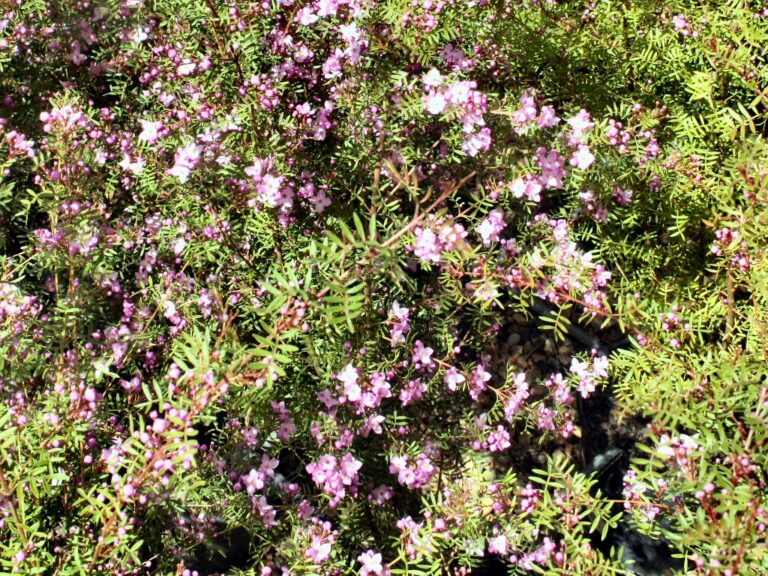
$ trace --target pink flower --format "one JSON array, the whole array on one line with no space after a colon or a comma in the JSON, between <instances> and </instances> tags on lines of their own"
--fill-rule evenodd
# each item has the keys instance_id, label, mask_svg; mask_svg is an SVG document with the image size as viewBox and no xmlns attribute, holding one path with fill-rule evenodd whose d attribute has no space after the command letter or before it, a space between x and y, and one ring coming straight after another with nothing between
<instances>
[{"instance_id":1,"label":"pink flower","mask_svg":"<svg viewBox=\"0 0 768 576\"><path fill-rule=\"evenodd\" d=\"M571 165L581 170L586 170L592 165L595 159L594 155L591 153L590 148L586 145L580 145L570 160Z\"/></svg>"},{"instance_id":2,"label":"pink flower","mask_svg":"<svg viewBox=\"0 0 768 576\"><path fill-rule=\"evenodd\" d=\"M483 364L478 364L477 366L470 375L470 396L476 401L479 397L480 393L487 389L486 383L491 379L491 374L485 370Z\"/></svg>"},{"instance_id":3,"label":"pink flower","mask_svg":"<svg viewBox=\"0 0 768 576\"><path fill-rule=\"evenodd\" d=\"M542 106L540 114L537 120L538 125L542 128L551 128L555 126L560 123L560 118L556 116L554 108L547 106Z\"/></svg>"},{"instance_id":4,"label":"pink flower","mask_svg":"<svg viewBox=\"0 0 768 576\"><path fill-rule=\"evenodd\" d=\"M401 306L397 301L394 301L390 313L391 319L387 321L391 325L390 332L391 343L393 347L398 344L405 342L405 335L410 331L409 318L409 309Z\"/></svg>"},{"instance_id":5,"label":"pink flower","mask_svg":"<svg viewBox=\"0 0 768 576\"><path fill-rule=\"evenodd\" d=\"M527 175L521 178L518 178L509 185L510 189L514 196L517 198L527 197L530 201L538 203L541 201L541 191L543 187L541 180L537 176Z\"/></svg>"},{"instance_id":6,"label":"pink flower","mask_svg":"<svg viewBox=\"0 0 768 576\"><path fill-rule=\"evenodd\" d=\"M612 194L615 199L619 205L624 205L628 204L631 200L634 193L632 189L623 189L617 186L613 191Z\"/></svg>"},{"instance_id":7,"label":"pink flower","mask_svg":"<svg viewBox=\"0 0 768 576\"><path fill-rule=\"evenodd\" d=\"M156 434L160 434L164 433L167 427L167 423L165 419L158 418L153 421L152 429Z\"/></svg>"},{"instance_id":8,"label":"pink flower","mask_svg":"<svg viewBox=\"0 0 768 576\"><path fill-rule=\"evenodd\" d=\"M492 554L498 554L502 556L506 555L508 551L508 541L506 535L501 534L494 537L489 540L488 552Z\"/></svg>"},{"instance_id":9,"label":"pink flower","mask_svg":"<svg viewBox=\"0 0 768 576\"><path fill-rule=\"evenodd\" d=\"M422 381L420 377L407 382L406 384L400 392L399 397L403 406L415 403L422 398L427 389L426 385Z\"/></svg>"},{"instance_id":10,"label":"pink flower","mask_svg":"<svg viewBox=\"0 0 768 576\"><path fill-rule=\"evenodd\" d=\"M382 555L369 550L357 557L362 566L359 572L359 576L384 576L389 574L389 570L382 562Z\"/></svg>"},{"instance_id":11,"label":"pink flower","mask_svg":"<svg viewBox=\"0 0 768 576\"><path fill-rule=\"evenodd\" d=\"M131 159L129 155L124 153L122 161L118 165L125 170L130 172L135 175L139 175L144 172L145 162L143 159L139 158L135 161Z\"/></svg>"},{"instance_id":12,"label":"pink flower","mask_svg":"<svg viewBox=\"0 0 768 576\"><path fill-rule=\"evenodd\" d=\"M343 54L341 50L337 49L334 53L328 57L322 66L323 75L327 79L334 79L342 76L341 60L340 59Z\"/></svg>"},{"instance_id":13,"label":"pink flower","mask_svg":"<svg viewBox=\"0 0 768 576\"><path fill-rule=\"evenodd\" d=\"M529 397L529 385L527 382L525 373L521 372L516 374L513 380L513 386L509 391L509 395L504 406L504 411L505 417L508 422L512 423L515 417L521 409L523 404Z\"/></svg>"},{"instance_id":14,"label":"pink flower","mask_svg":"<svg viewBox=\"0 0 768 576\"><path fill-rule=\"evenodd\" d=\"M465 382L466 378L454 367L450 367L446 372L444 376L444 382L447 388L451 391L456 391L458 384Z\"/></svg>"},{"instance_id":15,"label":"pink flower","mask_svg":"<svg viewBox=\"0 0 768 576\"><path fill-rule=\"evenodd\" d=\"M343 384L344 394L349 402L358 402L361 398L362 394L362 390L358 383L359 372L351 363L346 366L344 370L335 377Z\"/></svg>"},{"instance_id":16,"label":"pink flower","mask_svg":"<svg viewBox=\"0 0 768 576\"><path fill-rule=\"evenodd\" d=\"M439 262L441 251L437 235L429 228L415 227L414 232L416 239L416 243L414 249L414 255L423 261L428 262Z\"/></svg>"},{"instance_id":17,"label":"pink flower","mask_svg":"<svg viewBox=\"0 0 768 576\"><path fill-rule=\"evenodd\" d=\"M545 147L540 147L537 151L537 162L541 169L541 181L543 185L549 188L562 188L565 175L562 156L555 150L547 151Z\"/></svg>"},{"instance_id":18,"label":"pink flower","mask_svg":"<svg viewBox=\"0 0 768 576\"><path fill-rule=\"evenodd\" d=\"M506 224L503 219L504 214L503 210L497 208L491 211L486 219L484 219L476 229L476 231L481 237L484 246L489 246L491 242L499 242L499 233L505 228Z\"/></svg>"},{"instance_id":19,"label":"pink flower","mask_svg":"<svg viewBox=\"0 0 768 576\"><path fill-rule=\"evenodd\" d=\"M499 425L495 431L489 434L487 441L488 448L490 452L500 452L505 450L511 446L510 437L509 433L503 426Z\"/></svg>"},{"instance_id":20,"label":"pink flower","mask_svg":"<svg viewBox=\"0 0 768 576\"><path fill-rule=\"evenodd\" d=\"M340 466L342 478L345 485L351 485L356 481L357 475L362 466L362 462L354 458L351 453L346 453L341 460L341 466Z\"/></svg>"},{"instance_id":21,"label":"pink flower","mask_svg":"<svg viewBox=\"0 0 768 576\"><path fill-rule=\"evenodd\" d=\"M339 6L339 0L317 0L316 4L317 8L317 14L319 17L336 16Z\"/></svg>"},{"instance_id":22,"label":"pink flower","mask_svg":"<svg viewBox=\"0 0 768 576\"><path fill-rule=\"evenodd\" d=\"M127 483L122 489L122 493L123 497L125 500L129 500L135 495L136 491L134 486L130 483Z\"/></svg>"},{"instance_id":23,"label":"pink flower","mask_svg":"<svg viewBox=\"0 0 768 576\"><path fill-rule=\"evenodd\" d=\"M251 469L248 475L242 477L241 481L246 486L246 491L249 495L253 495L257 491L264 489L266 477L263 473L254 469Z\"/></svg>"},{"instance_id":24,"label":"pink flower","mask_svg":"<svg viewBox=\"0 0 768 576\"><path fill-rule=\"evenodd\" d=\"M149 144L153 144L159 139L159 132L163 125L161 121L154 122L146 120L141 120L142 132L138 135L138 140L148 142Z\"/></svg>"},{"instance_id":25,"label":"pink flower","mask_svg":"<svg viewBox=\"0 0 768 576\"><path fill-rule=\"evenodd\" d=\"M442 92L436 92L428 95L425 99L425 110L431 114L436 115L440 114L446 109L447 103L445 96Z\"/></svg>"},{"instance_id":26,"label":"pink flower","mask_svg":"<svg viewBox=\"0 0 768 576\"><path fill-rule=\"evenodd\" d=\"M309 26L315 23L319 18L317 13L313 12L311 6L305 6L300 10L296 16L295 21L303 26Z\"/></svg>"},{"instance_id":27,"label":"pink flower","mask_svg":"<svg viewBox=\"0 0 768 576\"><path fill-rule=\"evenodd\" d=\"M415 341L412 360L417 369L430 368L434 366L434 362L431 357L434 351L431 347L425 347L423 343L419 340Z\"/></svg>"},{"instance_id":28,"label":"pink flower","mask_svg":"<svg viewBox=\"0 0 768 576\"><path fill-rule=\"evenodd\" d=\"M183 147L178 149L175 155L175 163L173 167L167 171L167 174L178 177L181 183L186 182L192 169L196 167L200 160L202 148L192 142Z\"/></svg>"},{"instance_id":29,"label":"pink flower","mask_svg":"<svg viewBox=\"0 0 768 576\"><path fill-rule=\"evenodd\" d=\"M332 547L332 543L321 540L318 536L313 536L310 548L306 552L306 556L312 560L316 564L321 564L330 557Z\"/></svg>"},{"instance_id":30,"label":"pink flower","mask_svg":"<svg viewBox=\"0 0 768 576\"><path fill-rule=\"evenodd\" d=\"M475 157L480 152L487 151L490 147L492 142L490 129L486 127L477 132L477 133L466 136L462 145L462 151L471 157Z\"/></svg>"},{"instance_id":31,"label":"pink flower","mask_svg":"<svg viewBox=\"0 0 768 576\"><path fill-rule=\"evenodd\" d=\"M183 64L179 65L177 68L177 72L179 76L187 76L191 74L195 71L196 67L195 63L185 59Z\"/></svg>"},{"instance_id":32,"label":"pink flower","mask_svg":"<svg viewBox=\"0 0 768 576\"><path fill-rule=\"evenodd\" d=\"M359 431L360 435L367 438L371 432L377 435L381 434L383 430L381 426L386 420L384 416L378 414L374 414L369 416L361 427Z\"/></svg>"},{"instance_id":33,"label":"pink flower","mask_svg":"<svg viewBox=\"0 0 768 576\"><path fill-rule=\"evenodd\" d=\"M590 121L590 114L582 108L577 115L567 120L567 122L571 128L571 133L569 137L571 143L582 142L587 131L594 127L594 123Z\"/></svg>"},{"instance_id":34,"label":"pink flower","mask_svg":"<svg viewBox=\"0 0 768 576\"><path fill-rule=\"evenodd\" d=\"M526 124L537 117L537 110L531 89L527 89L521 97L521 108L515 111L513 115L513 120L520 124Z\"/></svg>"}]
</instances>

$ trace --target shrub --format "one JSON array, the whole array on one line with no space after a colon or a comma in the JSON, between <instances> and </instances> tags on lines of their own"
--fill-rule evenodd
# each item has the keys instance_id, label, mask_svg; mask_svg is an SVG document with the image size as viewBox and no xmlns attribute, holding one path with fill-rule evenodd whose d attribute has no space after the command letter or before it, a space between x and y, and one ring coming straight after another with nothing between
<instances>
[{"instance_id":1,"label":"shrub","mask_svg":"<svg viewBox=\"0 0 768 576\"><path fill-rule=\"evenodd\" d=\"M766 128L768 13L755 2L555 2L351 0L19 2L0 19L0 150L0 375L0 547L4 574L470 574L502 568L510 573L582 574L639 572L649 568L632 545L668 551L654 566L699 573L752 574L765 569L766 339ZM618 433L598 428L595 398L615 402L614 419L643 418L621 447L594 459ZM544 351L505 341L520 326Z\"/></svg>"}]
</instances>

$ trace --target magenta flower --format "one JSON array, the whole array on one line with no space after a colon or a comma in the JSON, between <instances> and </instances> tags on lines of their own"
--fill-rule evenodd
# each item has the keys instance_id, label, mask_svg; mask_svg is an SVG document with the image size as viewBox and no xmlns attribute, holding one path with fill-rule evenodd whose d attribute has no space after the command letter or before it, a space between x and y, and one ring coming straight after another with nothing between
<instances>
[{"instance_id":1,"label":"magenta flower","mask_svg":"<svg viewBox=\"0 0 768 576\"><path fill-rule=\"evenodd\" d=\"M617 186L613 191L612 194L615 199L619 205L624 205L628 204L631 200L634 193L632 189L623 189Z\"/></svg>"}]
</instances>

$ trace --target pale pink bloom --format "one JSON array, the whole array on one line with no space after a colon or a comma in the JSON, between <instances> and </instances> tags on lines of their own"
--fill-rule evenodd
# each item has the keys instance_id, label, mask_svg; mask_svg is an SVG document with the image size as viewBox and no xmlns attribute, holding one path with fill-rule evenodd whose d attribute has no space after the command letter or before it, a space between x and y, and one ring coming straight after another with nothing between
<instances>
[{"instance_id":1,"label":"pale pink bloom","mask_svg":"<svg viewBox=\"0 0 768 576\"><path fill-rule=\"evenodd\" d=\"M357 369L352 366L352 364L348 364L342 373L337 374L337 379L341 381L343 385L343 394L349 402L356 403L360 401L362 397L362 390L358 383L358 379L359 373Z\"/></svg>"},{"instance_id":2,"label":"pale pink bloom","mask_svg":"<svg viewBox=\"0 0 768 576\"><path fill-rule=\"evenodd\" d=\"M515 417L521 409L523 404L529 396L529 385L527 381L525 373L516 373L513 382L513 386L505 404L504 409L505 417L508 422L512 423Z\"/></svg>"},{"instance_id":3,"label":"pale pink bloom","mask_svg":"<svg viewBox=\"0 0 768 576\"><path fill-rule=\"evenodd\" d=\"M427 391L427 386L422 381L420 377L407 382L406 384L400 392L399 397L402 405L405 406L412 404L420 400Z\"/></svg>"},{"instance_id":4,"label":"pale pink bloom","mask_svg":"<svg viewBox=\"0 0 768 576\"><path fill-rule=\"evenodd\" d=\"M341 60L340 60L344 53L338 48L334 53L327 58L322 67L324 78L329 79L334 79L342 76Z\"/></svg>"},{"instance_id":5,"label":"pale pink bloom","mask_svg":"<svg viewBox=\"0 0 768 576\"><path fill-rule=\"evenodd\" d=\"M446 372L444 376L444 382L449 390L453 392L457 390L457 385L462 383L466 381L466 378L454 367L450 367Z\"/></svg>"},{"instance_id":6,"label":"pale pink bloom","mask_svg":"<svg viewBox=\"0 0 768 576\"><path fill-rule=\"evenodd\" d=\"M471 157L475 157L480 152L488 150L491 145L491 133L489 128L483 128L477 133L466 136L462 145L462 151Z\"/></svg>"},{"instance_id":7,"label":"pale pink bloom","mask_svg":"<svg viewBox=\"0 0 768 576\"><path fill-rule=\"evenodd\" d=\"M378 435L383 431L381 426L386 420L384 416L377 414L371 414L366 420L360 429L359 433L364 437L367 438L371 432Z\"/></svg>"},{"instance_id":8,"label":"pale pink bloom","mask_svg":"<svg viewBox=\"0 0 768 576\"><path fill-rule=\"evenodd\" d=\"M548 188L562 188L565 175L562 156L555 150L547 151L545 147L540 147L537 151L537 162L541 169L541 183Z\"/></svg>"},{"instance_id":9,"label":"pale pink bloom","mask_svg":"<svg viewBox=\"0 0 768 576\"><path fill-rule=\"evenodd\" d=\"M70 60L76 65L80 65L86 61L87 56L81 53L80 42L74 41L71 46L72 49L69 55Z\"/></svg>"},{"instance_id":10,"label":"pale pink bloom","mask_svg":"<svg viewBox=\"0 0 768 576\"><path fill-rule=\"evenodd\" d=\"M136 161L132 160L128 154L123 154L123 158L119 165L123 169L130 172L135 175L139 175L144 172L145 162L143 159L139 158Z\"/></svg>"},{"instance_id":11,"label":"pale pink bloom","mask_svg":"<svg viewBox=\"0 0 768 576\"><path fill-rule=\"evenodd\" d=\"M437 87L441 85L443 81L443 78L439 71L435 68L431 68L427 74L422 77L423 82L426 86L433 87Z\"/></svg>"},{"instance_id":12,"label":"pale pink bloom","mask_svg":"<svg viewBox=\"0 0 768 576\"><path fill-rule=\"evenodd\" d=\"M521 98L521 108L515 111L513 115L513 120L521 124L525 124L537 117L537 108L531 91L530 89L525 91Z\"/></svg>"},{"instance_id":13,"label":"pale pink bloom","mask_svg":"<svg viewBox=\"0 0 768 576\"><path fill-rule=\"evenodd\" d=\"M412 360L414 364L417 368L426 367L428 368L434 366L434 362L431 357L434 351L431 347L425 347L420 340L416 340L413 353Z\"/></svg>"},{"instance_id":14,"label":"pale pink bloom","mask_svg":"<svg viewBox=\"0 0 768 576\"><path fill-rule=\"evenodd\" d=\"M317 0L316 4L317 10L317 14L319 17L336 16L338 9L338 0Z\"/></svg>"},{"instance_id":15,"label":"pale pink bloom","mask_svg":"<svg viewBox=\"0 0 768 576\"><path fill-rule=\"evenodd\" d=\"M131 499L134 495L135 495L136 491L133 485L129 483L125 485L122 489L122 494L124 499L127 500Z\"/></svg>"},{"instance_id":16,"label":"pale pink bloom","mask_svg":"<svg viewBox=\"0 0 768 576\"><path fill-rule=\"evenodd\" d=\"M318 189L314 195L309 198L310 202L313 206L317 213L322 213L327 207L331 205L331 201L325 193L323 189Z\"/></svg>"},{"instance_id":17,"label":"pale pink bloom","mask_svg":"<svg viewBox=\"0 0 768 576\"><path fill-rule=\"evenodd\" d=\"M313 535L311 547L306 552L306 556L312 560L316 564L322 564L330 555L332 544L318 539L316 536Z\"/></svg>"},{"instance_id":18,"label":"pale pink bloom","mask_svg":"<svg viewBox=\"0 0 768 576\"><path fill-rule=\"evenodd\" d=\"M199 162L203 148L192 142L185 146L177 149L175 156L175 163L173 167L167 171L167 174L178 177L182 184L186 182L192 169L196 167Z\"/></svg>"},{"instance_id":19,"label":"pale pink bloom","mask_svg":"<svg viewBox=\"0 0 768 576\"><path fill-rule=\"evenodd\" d=\"M542 200L540 194L543 188L541 180L535 176L527 175L517 179L510 184L510 189L515 197L518 198L526 197L531 201L538 203Z\"/></svg>"},{"instance_id":20,"label":"pale pink bloom","mask_svg":"<svg viewBox=\"0 0 768 576\"><path fill-rule=\"evenodd\" d=\"M476 84L471 81L460 81L454 83L447 87L447 94L448 98L452 104L459 106L465 103L469 100L471 91L475 88Z\"/></svg>"},{"instance_id":21,"label":"pale pink bloom","mask_svg":"<svg viewBox=\"0 0 768 576\"><path fill-rule=\"evenodd\" d=\"M488 552L492 554L496 554L504 556L508 553L508 541L506 535L500 534L490 539L488 547Z\"/></svg>"},{"instance_id":22,"label":"pale pink bloom","mask_svg":"<svg viewBox=\"0 0 768 576\"><path fill-rule=\"evenodd\" d=\"M483 245L488 246L492 242L499 242L499 233L505 228L506 224L503 217L504 215L503 210L497 208L491 211L486 219L484 219L476 229L476 232L482 237Z\"/></svg>"},{"instance_id":23,"label":"pale pink bloom","mask_svg":"<svg viewBox=\"0 0 768 576\"><path fill-rule=\"evenodd\" d=\"M317 13L313 12L312 7L306 6L300 10L296 16L295 21L304 26L309 26L317 22L319 18Z\"/></svg>"},{"instance_id":24,"label":"pale pink bloom","mask_svg":"<svg viewBox=\"0 0 768 576\"><path fill-rule=\"evenodd\" d=\"M583 141L583 139L586 134L595 124L590 120L590 114L582 108L576 116L570 118L567 122L571 128L572 132L570 136L570 139L572 143Z\"/></svg>"},{"instance_id":25,"label":"pale pink bloom","mask_svg":"<svg viewBox=\"0 0 768 576\"><path fill-rule=\"evenodd\" d=\"M184 63L177 67L177 74L181 76L187 76L191 74L195 71L196 67L195 63L185 59Z\"/></svg>"},{"instance_id":26,"label":"pale pink bloom","mask_svg":"<svg viewBox=\"0 0 768 576\"><path fill-rule=\"evenodd\" d=\"M556 126L560 122L560 118L556 116L554 108L547 106L543 106L540 113L539 117L537 121L538 125L542 128L551 128Z\"/></svg>"},{"instance_id":27,"label":"pale pink bloom","mask_svg":"<svg viewBox=\"0 0 768 576\"><path fill-rule=\"evenodd\" d=\"M607 378L608 374L607 370L609 365L609 361L607 356L599 356L594 358L593 365L593 373L595 377L600 378Z\"/></svg>"},{"instance_id":28,"label":"pale pink bloom","mask_svg":"<svg viewBox=\"0 0 768 576\"><path fill-rule=\"evenodd\" d=\"M429 228L423 229L418 227L413 230L416 237L416 244L414 248L414 255L423 261L436 263L439 262L441 252L437 235Z\"/></svg>"},{"instance_id":29,"label":"pale pink bloom","mask_svg":"<svg viewBox=\"0 0 768 576\"><path fill-rule=\"evenodd\" d=\"M590 148L586 145L580 145L577 150L573 155L570 161L571 165L581 170L586 170L592 165L595 159L594 155L591 153Z\"/></svg>"},{"instance_id":30,"label":"pale pink bloom","mask_svg":"<svg viewBox=\"0 0 768 576\"><path fill-rule=\"evenodd\" d=\"M157 140L159 136L159 131L163 125L162 121L156 121L156 122L145 120L140 120L142 131L138 137L138 141L145 141L153 145Z\"/></svg>"},{"instance_id":31,"label":"pale pink bloom","mask_svg":"<svg viewBox=\"0 0 768 576\"><path fill-rule=\"evenodd\" d=\"M487 442L489 452L502 452L511 446L510 435L504 426L499 425L495 431L489 434Z\"/></svg>"},{"instance_id":32,"label":"pale pink bloom","mask_svg":"<svg viewBox=\"0 0 768 576\"><path fill-rule=\"evenodd\" d=\"M176 256L180 256L183 252L188 242L183 238L177 238L173 244L173 251Z\"/></svg>"},{"instance_id":33,"label":"pale pink bloom","mask_svg":"<svg viewBox=\"0 0 768 576\"><path fill-rule=\"evenodd\" d=\"M391 308L390 312L393 316L399 320L403 321L404 320L408 320L409 314L409 308L404 307L400 305L397 301L394 301Z\"/></svg>"},{"instance_id":34,"label":"pale pink bloom","mask_svg":"<svg viewBox=\"0 0 768 576\"><path fill-rule=\"evenodd\" d=\"M428 95L425 99L425 108L430 114L437 115L441 114L445 109L447 105L447 102L444 94L440 92L436 92Z\"/></svg>"},{"instance_id":35,"label":"pale pink bloom","mask_svg":"<svg viewBox=\"0 0 768 576\"><path fill-rule=\"evenodd\" d=\"M389 574L389 570L382 562L382 555L369 550L357 557L362 566L359 572L359 576L384 576Z\"/></svg>"},{"instance_id":36,"label":"pale pink bloom","mask_svg":"<svg viewBox=\"0 0 768 576\"><path fill-rule=\"evenodd\" d=\"M131 40L136 43L141 43L148 39L147 30L140 26L138 26L131 37Z\"/></svg>"},{"instance_id":37,"label":"pale pink bloom","mask_svg":"<svg viewBox=\"0 0 768 576\"><path fill-rule=\"evenodd\" d=\"M272 207L276 207L280 204L283 177L276 177L270 174L266 174L262 178L257 187L262 202L266 205Z\"/></svg>"}]
</instances>

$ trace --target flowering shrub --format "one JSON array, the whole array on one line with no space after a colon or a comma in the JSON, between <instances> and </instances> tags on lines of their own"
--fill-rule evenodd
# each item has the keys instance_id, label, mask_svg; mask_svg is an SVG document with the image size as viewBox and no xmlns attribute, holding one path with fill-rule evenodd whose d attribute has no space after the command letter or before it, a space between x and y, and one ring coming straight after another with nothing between
<instances>
[{"instance_id":1,"label":"flowering shrub","mask_svg":"<svg viewBox=\"0 0 768 576\"><path fill-rule=\"evenodd\" d=\"M766 480L768 256L764 245L768 199L766 8L752 1L726 3L400 0L91 0L55 2L16 0L0 13L0 538L3 574L487 574L498 567L511 573L608 574L667 568L705 574L752 574L768 570ZM596 397L615 403L612 425L629 416L643 419L610 465L598 456ZM653 567L629 543L628 533L669 553ZM504 340L520 325L537 335L524 345Z\"/></svg>"}]
</instances>

